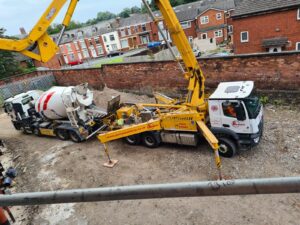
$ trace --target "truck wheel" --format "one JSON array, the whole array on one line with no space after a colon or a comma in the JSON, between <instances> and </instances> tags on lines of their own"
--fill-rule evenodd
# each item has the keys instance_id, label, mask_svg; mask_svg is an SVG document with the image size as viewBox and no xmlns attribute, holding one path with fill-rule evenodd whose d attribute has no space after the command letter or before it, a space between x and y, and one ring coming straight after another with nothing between
<instances>
[{"instance_id":1,"label":"truck wheel","mask_svg":"<svg viewBox=\"0 0 300 225\"><path fill-rule=\"evenodd\" d=\"M82 141L80 136L74 131L69 131L69 135L71 140L76 143L78 143Z\"/></svg>"},{"instance_id":2,"label":"truck wheel","mask_svg":"<svg viewBox=\"0 0 300 225\"><path fill-rule=\"evenodd\" d=\"M224 157L229 158L233 157L236 153L237 149L236 145L231 139L222 137L220 138L219 139L219 154Z\"/></svg>"},{"instance_id":3,"label":"truck wheel","mask_svg":"<svg viewBox=\"0 0 300 225\"><path fill-rule=\"evenodd\" d=\"M125 142L130 145L136 145L140 144L141 140L141 138L139 134L130 136L124 138Z\"/></svg>"},{"instance_id":4,"label":"truck wheel","mask_svg":"<svg viewBox=\"0 0 300 225\"><path fill-rule=\"evenodd\" d=\"M57 129L59 130L56 130L56 136L61 140L68 140L70 137L67 131L61 129Z\"/></svg>"},{"instance_id":5,"label":"truck wheel","mask_svg":"<svg viewBox=\"0 0 300 225\"><path fill-rule=\"evenodd\" d=\"M153 132L147 132L142 135L142 140L144 145L149 148L155 148L159 146L161 142L160 138L157 133Z\"/></svg>"},{"instance_id":6,"label":"truck wheel","mask_svg":"<svg viewBox=\"0 0 300 225\"><path fill-rule=\"evenodd\" d=\"M31 133L25 128L27 127L21 127L21 129L20 129L23 133L24 134L28 135L29 134Z\"/></svg>"},{"instance_id":7,"label":"truck wheel","mask_svg":"<svg viewBox=\"0 0 300 225\"><path fill-rule=\"evenodd\" d=\"M41 133L38 127L34 127L33 130L33 134L40 137L41 135Z\"/></svg>"}]
</instances>

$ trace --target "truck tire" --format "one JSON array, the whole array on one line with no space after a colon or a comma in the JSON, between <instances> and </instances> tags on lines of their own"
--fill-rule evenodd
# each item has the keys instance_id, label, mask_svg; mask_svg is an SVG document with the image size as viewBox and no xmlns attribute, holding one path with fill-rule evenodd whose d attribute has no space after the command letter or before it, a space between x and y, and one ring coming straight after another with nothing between
<instances>
[{"instance_id":1,"label":"truck tire","mask_svg":"<svg viewBox=\"0 0 300 225\"><path fill-rule=\"evenodd\" d=\"M229 158L233 157L236 153L237 149L236 145L233 140L230 139L225 137L220 137L219 140L219 152L220 156L224 157Z\"/></svg>"},{"instance_id":2,"label":"truck tire","mask_svg":"<svg viewBox=\"0 0 300 225\"><path fill-rule=\"evenodd\" d=\"M57 129L56 132L57 139L58 138L61 140L68 140L70 137L69 133L65 130L61 129Z\"/></svg>"},{"instance_id":3,"label":"truck tire","mask_svg":"<svg viewBox=\"0 0 300 225\"><path fill-rule=\"evenodd\" d=\"M138 134L136 135L132 135L124 138L124 140L127 144L132 145L136 145L140 144L141 140L141 136Z\"/></svg>"},{"instance_id":4,"label":"truck tire","mask_svg":"<svg viewBox=\"0 0 300 225\"><path fill-rule=\"evenodd\" d=\"M69 131L69 135L71 140L76 143L78 143L82 141L81 137L74 131Z\"/></svg>"},{"instance_id":5,"label":"truck tire","mask_svg":"<svg viewBox=\"0 0 300 225\"><path fill-rule=\"evenodd\" d=\"M41 136L41 133L38 127L34 127L33 130L33 134L39 137Z\"/></svg>"},{"instance_id":6,"label":"truck tire","mask_svg":"<svg viewBox=\"0 0 300 225\"><path fill-rule=\"evenodd\" d=\"M149 148L155 148L159 146L161 142L160 138L159 133L155 132L147 132L142 134L142 141L145 146Z\"/></svg>"}]
</instances>

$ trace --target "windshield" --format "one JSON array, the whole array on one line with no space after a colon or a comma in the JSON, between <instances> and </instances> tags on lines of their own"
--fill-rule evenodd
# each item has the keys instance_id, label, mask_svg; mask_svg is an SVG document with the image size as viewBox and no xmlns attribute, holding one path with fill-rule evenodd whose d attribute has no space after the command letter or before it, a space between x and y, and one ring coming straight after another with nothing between
<instances>
[{"instance_id":1,"label":"windshield","mask_svg":"<svg viewBox=\"0 0 300 225\"><path fill-rule=\"evenodd\" d=\"M244 99L244 102L248 112L249 116L250 119L254 119L257 118L258 115L260 111L261 105L261 104L258 97L253 95L249 96L248 98Z\"/></svg>"}]
</instances>

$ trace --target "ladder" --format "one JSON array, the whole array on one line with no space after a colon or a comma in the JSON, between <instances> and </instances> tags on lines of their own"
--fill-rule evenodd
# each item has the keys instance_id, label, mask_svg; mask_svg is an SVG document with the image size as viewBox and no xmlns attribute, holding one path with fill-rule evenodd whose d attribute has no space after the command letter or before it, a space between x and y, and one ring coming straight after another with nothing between
<instances>
[{"instance_id":1,"label":"ladder","mask_svg":"<svg viewBox=\"0 0 300 225\"><path fill-rule=\"evenodd\" d=\"M77 128L79 128L76 117L76 110L78 110L72 107L67 107L66 109L67 115L70 121L72 127Z\"/></svg>"}]
</instances>

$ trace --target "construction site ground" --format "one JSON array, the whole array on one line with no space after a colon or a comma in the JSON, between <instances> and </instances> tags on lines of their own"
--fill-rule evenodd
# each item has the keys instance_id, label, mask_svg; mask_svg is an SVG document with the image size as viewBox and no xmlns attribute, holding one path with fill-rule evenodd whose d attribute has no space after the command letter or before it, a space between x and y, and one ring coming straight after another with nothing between
<instances>
[{"instance_id":1,"label":"construction site ground","mask_svg":"<svg viewBox=\"0 0 300 225\"><path fill-rule=\"evenodd\" d=\"M61 141L55 138L39 137L32 135L25 135L15 130L7 116L3 112L0 116L0 139L5 141L7 149L1 159L7 166L12 165L17 167L19 173L12 192L27 192L82 188L89 188L125 185L212 180L217 178L212 151L206 143L201 144L198 148L165 144L156 149L151 149L141 146L129 146L121 140L113 142L109 145L112 158L120 160L118 165L111 169L102 166L106 159L102 145L95 138L86 142L76 144L69 141ZM124 201L19 207L11 208L17 218L17 224L52 225L56 224L73 225L98 225L102 224L125 225L159 224L164 225L195 225L226 224L230 225L253 224L289 224L298 225L300 220L300 194L286 194L282 195L271 195L189 198ZM224 176L232 179L296 176L300 176L300 120L300 109L294 106L284 106L266 105L265 110L265 126L263 138L259 146L247 151L241 152L235 157L230 159L222 158ZM107 100L120 93L106 88L103 92L95 92L97 104L106 107ZM154 102L150 97L121 93L122 100L128 102Z\"/></svg>"}]
</instances>

